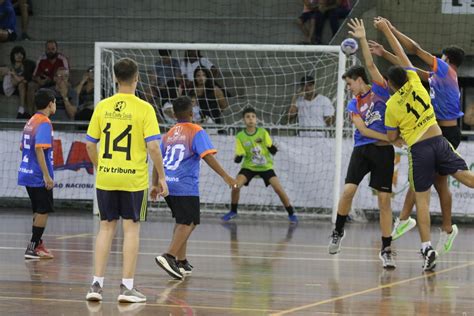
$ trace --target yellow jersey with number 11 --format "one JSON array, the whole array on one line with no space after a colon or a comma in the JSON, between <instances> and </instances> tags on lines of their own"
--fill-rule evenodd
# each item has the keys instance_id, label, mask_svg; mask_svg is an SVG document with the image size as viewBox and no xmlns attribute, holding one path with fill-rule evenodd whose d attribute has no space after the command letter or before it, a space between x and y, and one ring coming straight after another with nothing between
<instances>
[{"instance_id":1,"label":"yellow jersey with number 11","mask_svg":"<svg viewBox=\"0 0 474 316\"><path fill-rule=\"evenodd\" d=\"M418 75L411 67L407 71L408 81L394 94L390 98L386 103L385 123L387 130L394 130L399 129L401 136L405 141L409 147L416 143L429 127L437 123L434 111L429 94L422 84Z\"/></svg>"},{"instance_id":2,"label":"yellow jersey with number 11","mask_svg":"<svg viewBox=\"0 0 474 316\"><path fill-rule=\"evenodd\" d=\"M155 112L152 106L148 103L131 94L118 93L113 96L103 100L97 104L88 128L86 139L95 143L99 142L100 147L98 155L98 162L96 182L96 188L104 190L115 190L135 192L147 189L149 185L149 172L147 158L147 147L146 143L160 138L159 128Z\"/></svg>"}]
</instances>

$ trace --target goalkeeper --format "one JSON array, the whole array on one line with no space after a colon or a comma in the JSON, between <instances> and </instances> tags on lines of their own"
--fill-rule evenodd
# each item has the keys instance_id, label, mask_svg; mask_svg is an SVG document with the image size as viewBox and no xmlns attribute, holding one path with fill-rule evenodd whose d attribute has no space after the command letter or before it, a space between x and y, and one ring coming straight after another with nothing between
<instances>
[{"instance_id":1,"label":"goalkeeper","mask_svg":"<svg viewBox=\"0 0 474 316\"><path fill-rule=\"evenodd\" d=\"M243 159L242 167L237 176L237 187L232 189L231 198L231 210L220 219L227 222L237 216L237 211L240 194L240 189L242 185L248 185L254 176L258 176L262 178L266 186L271 185L274 190L278 195L288 213L288 218L291 223L298 223L297 217L294 213L294 209L287 195L273 169L273 160L272 155L276 155L277 149L273 144L268 131L263 128L257 127L257 118L255 109L249 107L243 110L243 120L246 128L236 135L235 158L235 163L241 163Z\"/></svg>"}]
</instances>

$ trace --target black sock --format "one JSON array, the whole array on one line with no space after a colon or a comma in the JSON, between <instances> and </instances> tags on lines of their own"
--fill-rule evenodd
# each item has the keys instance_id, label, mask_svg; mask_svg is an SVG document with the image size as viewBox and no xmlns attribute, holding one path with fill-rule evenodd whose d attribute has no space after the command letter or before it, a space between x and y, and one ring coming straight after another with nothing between
<instances>
[{"instance_id":1,"label":"black sock","mask_svg":"<svg viewBox=\"0 0 474 316\"><path fill-rule=\"evenodd\" d=\"M183 259L185 260L178 260L178 263L185 264L187 263L187 259Z\"/></svg>"},{"instance_id":2,"label":"black sock","mask_svg":"<svg viewBox=\"0 0 474 316\"><path fill-rule=\"evenodd\" d=\"M335 230L340 234L344 233L343 232L345 223L347 219L348 215L343 215L337 214L336 222L335 226Z\"/></svg>"},{"instance_id":3,"label":"black sock","mask_svg":"<svg viewBox=\"0 0 474 316\"><path fill-rule=\"evenodd\" d=\"M288 207L285 207L286 211L287 211L289 216L292 216L294 214L294 210L293 206L289 205Z\"/></svg>"},{"instance_id":4,"label":"black sock","mask_svg":"<svg viewBox=\"0 0 474 316\"><path fill-rule=\"evenodd\" d=\"M383 237L382 235L382 249L383 251L386 247L390 247L391 245L392 239L391 235L390 237Z\"/></svg>"},{"instance_id":5,"label":"black sock","mask_svg":"<svg viewBox=\"0 0 474 316\"><path fill-rule=\"evenodd\" d=\"M238 204L237 203L233 204L235 203L231 203L231 212L233 212L237 213Z\"/></svg>"},{"instance_id":6,"label":"black sock","mask_svg":"<svg viewBox=\"0 0 474 316\"><path fill-rule=\"evenodd\" d=\"M32 236L30 241L35 243L35 248L39 244L45 228L43 227L32 226Z\"/></svg>"}]
</instances>

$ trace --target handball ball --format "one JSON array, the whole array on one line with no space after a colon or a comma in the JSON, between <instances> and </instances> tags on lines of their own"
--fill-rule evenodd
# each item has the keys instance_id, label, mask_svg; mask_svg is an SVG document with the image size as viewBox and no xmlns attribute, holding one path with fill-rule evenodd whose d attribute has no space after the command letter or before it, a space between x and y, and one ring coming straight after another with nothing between
<instances>
[{"instance_id":1,"label":"handball ball","mask_svg":"<svg viewBox=\"0 0 474 316\"><path fill-rule=\"evenodd\" d=\"M352 55L356 53L358 48L358 44L356 40L352 38L346 38L341 44L341 48L342 52L348 56Z\"/></svg>"}]
</instances>

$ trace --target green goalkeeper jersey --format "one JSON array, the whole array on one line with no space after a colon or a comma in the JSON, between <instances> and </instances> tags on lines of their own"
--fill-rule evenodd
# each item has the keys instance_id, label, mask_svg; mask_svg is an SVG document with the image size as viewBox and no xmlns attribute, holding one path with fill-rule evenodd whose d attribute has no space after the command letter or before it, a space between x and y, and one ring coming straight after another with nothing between
<instances>
[{"instance_id":1,"label":"green goalkeeper jersey","mask_svg":"<svg viewBox=\"0 0 474 316\"><path fill-rule=\"evenodd\" d=\"M248 134L245 129L239 132L236 136L235 155L244 157L243 159L242 168L248 169L254 171L265 171L273 169L273 158L268 148L273 144L268 131L263 128L257 128L255 133L251 135Z\"/></svg>"}]
</instances>

